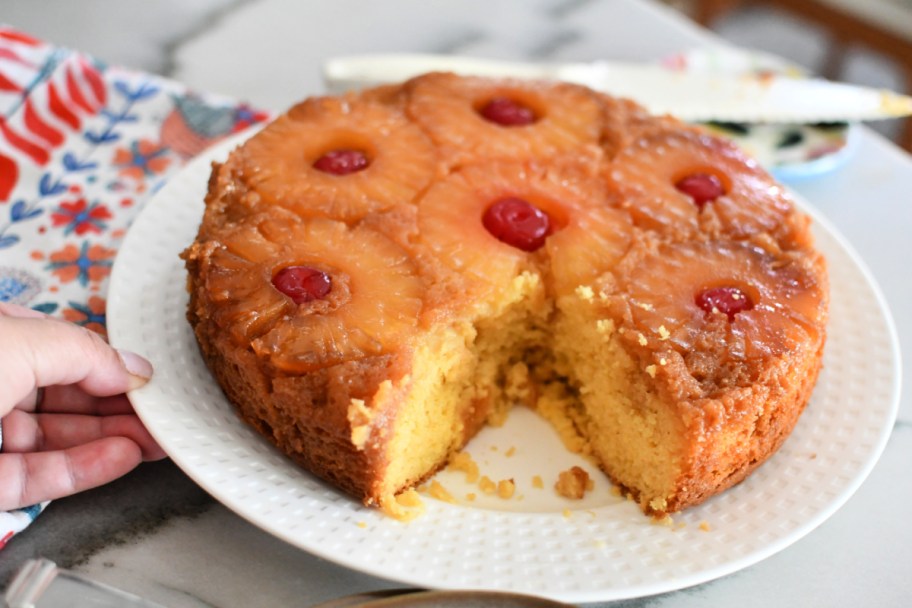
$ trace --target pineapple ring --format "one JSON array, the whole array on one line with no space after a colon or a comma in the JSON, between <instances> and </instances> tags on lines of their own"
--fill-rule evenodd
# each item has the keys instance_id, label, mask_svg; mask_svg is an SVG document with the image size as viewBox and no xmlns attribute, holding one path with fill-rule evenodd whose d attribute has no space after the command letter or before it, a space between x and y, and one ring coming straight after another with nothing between
<instances>
[{"instance_id":1,"label":"pineapple ring","mask_svg":"<svg viewBox=\"0 0 912 608\"><path fill-rule=\"evenodd\" d=\"M433 185L419 202L418 214L419 238L454 270L463 271L492 287L505 286L539 256L501 242L484 227L483 217L490 205L505 198L514 197L524 200L548 214L552 229L545 241L544 250L551 263L557 289L568 291L600 274L597 269L620 257L626 251L630 237L630 223L625 215L609 207L607 200L608 192L592 179L580 174L586 168L566 163L549 168L531 164L502 162L464 167Z\"/></svg>"},{"instance_id":2,"label":"pineapple ring","mask_svg":"<svg viewBox=\"0 0 912 608\"><path fill-rule=\"evenodd\" d=\"M494 160L512 160L539 159L567 152L578 152L589 144L596 151L601 129L601 107L593 93L576 85L531 83L520 81L504 81L495 84L488 80L440 73L424 76L412 82L406 111L450 157L451 165L460 166L470 159L482 157ZM537 119L529 125L504 127L482 117L478 111L497 96L510 99L532 110Z\"/></svg>"},{"instance_id":3,"label":"pineapple ring","mask_svg":"<svg viewBox=\"0 0 912 608\"><path fill-rule=\"evenodd\" d=\"M609 206L610 194L604 193L594 196L586 195L576 198L563 199L572 209L564 229L552 235L546 242L546 250L550 261L551 283L557 297L575 293L580 286L589 286L599 276L614 266L629 249L633 234L632 222L627 214Z\"/></svg>"},{"instance_id":4,"label":"pineapple ring","mask_svg":"<svg viewBox=\"0 0 912 608\"><path fill-rule=\"evenodd\" d=\"M796 236L805 233L803 227L795 224L800 220L787 195L758 164L729 141L693 130L659 130L644 135L621 151L607 170L608 181L622 196L621 206L630 213L636 225L662 233L684 238L694 235L701 229L717 236L739 239L766 232L772 233L789 249L809 245L795 240ZM696 173L704 173L718 178L725 193L704 204L701 209L689 195L678 190L675 185L681 180Z\"/></svg>"},{"instance_id":5,"label":"pineapple ring","mask_svg":"<svg viewBox=\"0 0 912 608\"><path fill-rule=\"evenodd\" d=\"M256 353L269 359L273 365L284 371L298 373L385 353L399 345L417 325L422 306L424 286L408 254L384 235L365 227L349 228L346 224L323 218L299 219L281 209L248 217L237 229L222 237L222 246L213 253L204 272L214 306L213 321L228 330L239 345L250 345ZM327 273L332 279L332 289L326 298L298 305L272 285L272 277L284 267L306 265Z\"/></svg>"},{"instance_id":6,"label":"pineapple ring","mask_svg":"<svg viewBox=\"0 0 912 608\"><path fill-rule=\"evenodd\" d=\"M713 241L658 244L647 240L635 247L615 269L615 285L606 289L609 294L606 300L616 307L615 318L625 319L624 339L643 346L665 342L684 356L696 350L739 360L747 360L777 356L794 349L822 343L823 336L814 334L825 320L827 286L821 282L823 258L812 258L803 251L801 256L771 255L760 247L743 241ZM698 297L707 290L719 287L735 287L746 295L753 307L735 313L731 319L723 311L707 312L699 306Z\"/></svg>"},{"instance_id":7,"label":"pineapple ring","mask_svg":"<svg viewBox=\"0 0 912 608\"><path fill-rule=\"evenodd\" d=\"M413 201L416 194L425 188L436 172L436 153L431 143L418 127L408 122L400 113L376 103L339 99L321 98L306 101L294 107L244 144L238 152L240 177L249 189L257 192L258 198L252 197L254 205L262 203L284 207L304 216L323 216L348 222L356 221L370 213L385 210L397 204ZM318 170L312 165L325 154L344 149L361 151L368 158L368 167L346 175L335 175Z\"/></svg>"}]
</instances>

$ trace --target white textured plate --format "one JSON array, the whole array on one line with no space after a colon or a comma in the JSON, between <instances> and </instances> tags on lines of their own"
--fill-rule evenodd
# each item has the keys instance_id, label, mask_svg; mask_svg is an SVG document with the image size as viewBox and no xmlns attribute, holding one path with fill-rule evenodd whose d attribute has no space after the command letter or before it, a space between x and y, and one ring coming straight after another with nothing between
<instances>
[{"instance_id":1,"label":"white textured plate","mask_svg":"<svg viewBox=\"0 0 912 608\"><path fill-rule=\"evenodd\" d=\"M550 488L557 471L574 462L547 426L523 408L516 408L504 428L486 430L471 444L471 452L491 479L515 478L518 496L508 500L490 498L464 502L468 488L452 473L442 482L464 505L454 505L426 498L427 514L406 525L366 508L293 465L261 437L239 421L203 363L185 317L185 272L177 254L194 238L202 212L210 160L224 157L237 139L209 151L169 182L149 203L128 234L114 266L107 312L112 343L148 356L157 368L151 383L130 395L139 415L174 461L208 492L244 518L297 547L356 570L422 587L516 591L572 602L601 601L656 594L704 582L749 566L788 546L818 526L852 495L877 461L892 427L899 400L899 356L894 330L879 292L851 249L819 217L816 229L819 246L828 258L832 284L831 321L823 371L807 411L780 452L742 484L674 518L674 526L655 525L633 505L614 496L604 478L596 473L596 487L583 504L558 500ZM545 479L545 490L532 487L533 474Z\"/></svg>"}]
</instances>

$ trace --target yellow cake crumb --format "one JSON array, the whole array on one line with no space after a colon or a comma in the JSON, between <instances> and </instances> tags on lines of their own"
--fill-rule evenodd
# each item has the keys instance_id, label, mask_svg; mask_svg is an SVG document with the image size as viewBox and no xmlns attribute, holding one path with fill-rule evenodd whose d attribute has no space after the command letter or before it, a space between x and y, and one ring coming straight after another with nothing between
<instances>
[{"instance_id":1,"label":"yellow cake crumb","mask_svg":"<svg viewBox=\"0 0 912 608\"><path fill-rule=\"evenodd\" d=\"M471 502L475 501L477 497L475 493L467 493L465 497L467 501Z\"/></svg>"},{"instance_id":2,"label":"yellow cake crumb","mask_svg":"<svg viewBox=\"0 0 912 608\"><path fill-rule=\"evenodd\" d=\"M458 504L456 500L450 492L441 484L437 480L432 480L428 493L432 497L442 501L454 504Z\"/></svg>"},{"instance_id":3,"label":"yellow cake crumb","mask_svg":"<svg viewBox=\"0 0 912 608\"><path fill-rule=\"evenodd\" d=\"M510 499L514 495L515 489L515 484L513 479L507 479L505 480L500 480L497 485L497 493L500 498L505 499Z\"/></svg>"},{"instance_id":4,"label":"yellow cake crumb","mask_svg":"<svg viewBox=\"0 0 912 608\"><path fill-rule=\"evenodd\" d=\"M359 450L363 450L370 435L370 427L367 425L361 425L352 428L351 437L352 444Z\"/></svg>"},{"instance_id":5,"label":"yellow cake crumb","mask_svg":"<svg viewBox=\"0 0 912 608\"><path fill-rule=\"evenodd\" d=\"M663 357L661 359L660 357L659 363L661 366L665 366L667 363L667 359Z\"/></svg>"},{"instance_id":6,"label":"yellow cake crumb","mask_svg":"<svg viewBox=\"0 0 912 608\"><path fill-rule=\"evenodd\" d=\"M666 340L671 336L670 332L666 329L664 325L660 325L658 329L659 337L660 335L660 340Z\"/></svg>"},{"instance_id":7,"label":"yellow cake crumb","mask_svg":"<svg viewBox=\"0 0 912 608\"><path fill-rule=\"evenodd\" d=\"M356 525L360 528L364 529L367 528L367 523L363 521L359 521Z\"/></svg>"},{"instance_id":8,"label":"yellow cake crumb","mask_svg":"<svg viewBox=\"0 0 912 608\"><path fill-rule=\"evenodd\" d=\"M351 440L353 445L359 450L363 450L370 435L370 425L372 421L373 414L367 406L364 400L360 399L352 398L348 410L347 415L351 428Z\"/></svg>"},{"instance_id":9,"label":"yellow cake crumb","mask_svg":"<svg viewBox=\"0 0 912 608\"><path fill-rule=\"evenodd\" d=\"M663 513L667 507L667 502L665 498L655 498L649 502L649 506L654 512Z\"/></svg>"},{"instance_id":10,"label":"yellow cake crumb","mask_svg":"<svg viewBox=\"0 0 912 608\"><path fill-rule=\"evenodd\" d=\"M464 472L466 475L466 483L476 483L480 476L478 464L472 458L470 454L466 452L458 452L452 459L446 468L451 471Z\"/></svg>"},{"instance_id":11,"label":"yellow cake crumb","mask_svg":"<svg viewBox=\"0 0 912 608\"><path fill-rule=\"evenodd\" d=\"M376 404L381 404L396 399L395 394L397 390L390 379L386 379L378 385L369 405L362 399L354 398L350 400L346 415L351 429L351 442L359 450L363 450L371 436L373 429L373 421L376 414ZM386 427L378 429L381 441L386 434ZM401 382L409 383L409 377L405 376Z\"/></svg>"},{"instance_id":12,"label":"yellow cake crumb","mask_svg":"<svg viewBox=\"0 0 912 608\"><path fill-rule=\"evenodd\" d=\"M532 479L532 486L535 488L539 489L543 489L544 485L542 477L538 475L534 475Z\"/></svg>"},{"instance_id":13,"label":"yellow cake crumb","mask_svg":"<svg viewBox=\"0 0 912 608\"><path fill-rule=\"evenodd\" d=\"M380 499L380 507L383 512L393 518L403 522L411 521L422 514L426 507L415 489L409 489L396 496L386 496Z\"/></svg>"},{"instance_id":14,"label":"yellow cake crumb","mask_svg":"<svg viewBox=\"0 0 912 608\"><path fill-rule=\"evenodd\" d=\"M615 322L611 319L600 319L596 321L596 328L598 332L602 334L607 336L614 332L615 328Z\"/></svg>"},{"instance_id":15,"label":"yellow cake crumb","mask_svg":"<svg viewBox=\"0 0 912 608\"><path fill-rule=\"evenodd\" d=\"M496 492L497 488L496 484L487 476L482 476L479 482L479 487L483 493L488 494L492 494Z\"/></svg>"},{"instance_id":16,"label":"yellow cake crumb","mask_svg":"<svg viewBox=\"0 0 912 608\"><path fill-rule=\"evenodd\" d=\"M505 453L506 458L507 457L511 457L516 453L516 449L515 446L511 446Z\"/></svg>"},{"instance_id":17,"label":"yellow cake crumb","mask_svg":"<svg viewBox=\"0 0 912 608\"><path fill-rule=\"evenodd\" d=\"M645 368L646 373L650 376L650 377L655 378L657 369L656 365L652 364Z\"/></svg>"},{"instance_id":18,"label":"yellow cake crumb","mask_svg":"<svg viewBox=\"0 0 912 608\"><path fill-rule=\"evenodd\" d=\"M672 517L667 514L658 517L654 517L652 521L654 524L672 528L674 527L674 521Z\"/></svg>"},{"instance_id":19,"label":"yellow cake crumb","mask_svg":"<svg viewBox=\"0 0 912 608\"><path fill-rule=\"evenodd\" d=\"M638 343L642 346L646 346L648 345L648 341L646 337L641 333L638 333Z\"/></svg>"},{"instance_id":20,"label":"yellow cake crumb","mask_svg":"<svg viewBox=\"0 0 912 608\"><path fill-rule=\"evenodd\" d=\"M416 507L423 504L416 490L410 489L396 496L396 503L405 507Z\"/></svg>"},{"instance_id":21,"label":"yellow cake crumb","mask_svg":"<svg viewBox=\"0 0 912 608\"><path fill-rule=\"evenodd\" d=\"M711 526L705 521L701 521L699 525L699 529L703 531L707 532L711 531Z\"/></svg>"},{"instance_id":22,"label":"yellow cake crumb","mask_svg":"<svg viewBox=\"0 0 912 608\"><path fill-rule=\"evenodd\" d=\"M594 299L594 292L592 287L584 285L579 285L575 291L576 295L585 301L590 302Z\"/></svg>"},{"instance_id":23,"label":"yellow cake crumb","mask_svg":"<svg viewBox=\"0 0 912 608\"><path fill-rule=\"evenodd\" d=\"M564 509L562 513L563 517L568 519L571 517L572 513L573 512L569 509Z\"/></svg>"},{"instance_id":24,"label":"yellow cake crumb","mask_svg":"<svg viewBox=\"0 0 912 608\"><path fill-rule=\"evenodd\" d=\"M636 306L646 311L652 311L655 309L654 308L651 304L643 302L636 302Z\"/></svg>"},{"instance_id":25,"label":"yellow cake crumb","mask_svg":"<svg viewBox=\"0 0 912 608\"><path fill-rule=\"evenodd\" d=\"M573 466L571 469L561 472L557 481L554 487L558 494L563 497L576 500L582 499L586 492L592 488L592 481L586 471L578 466Z\"/></svg>"}]
</instances>

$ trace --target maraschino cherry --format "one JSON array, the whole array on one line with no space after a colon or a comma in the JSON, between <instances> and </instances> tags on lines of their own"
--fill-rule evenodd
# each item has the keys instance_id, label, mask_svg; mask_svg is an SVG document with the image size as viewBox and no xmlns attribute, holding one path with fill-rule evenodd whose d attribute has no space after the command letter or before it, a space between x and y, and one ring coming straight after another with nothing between
<instances>
[{"instance_id":1,"label":"maraschino cherry","mask_svg":"<svg viewBox=\"0 0 912 608\"><path fill-rule=\"evenodd\" d=\"M507 244L527 252L532 252L543 246L547 237L551 232L551 221L548 214L522 199L514 197L508 197L499 200L489 207L484 214L482 219L484 227L497 239Z\"/></svg>"},{"instance_id":2,"label":"maraschino cherry","mask_svg":"<svg viewBox=\"0 0 912 608\"><path fill-rule=\"evenodd\" d=\"M752 309L754 304L748 295L738 288L729 286L723 286L708 289L698 294L695 299L697 305L708 313L721 312L727 315L731 322L737 313Z\"/></svg>"},{"instance_id":3,"label":"maraschino cherry","mask_svg":"<svg viewBox=\"0 0 912 608\"><path fill-rule=\"evenodd\" d=\"M708 173L693 173L682 178L675 183L676 189L692 198L695 204L702 209L705 204L714 200L725 193L724 187L720 179L715 175Z\"/></svg>"},{"instance_id":4,"label":"maraschino cherry","mask_svg":"<svg viewBox=\"0 0 912 608\"><path fill-rule=\"evenodd\" d=\"M332 290L332 282L329 275L312 267L302 266L289 266L281 270L273 277L272 282L276 289L288 296L297 304L301 304L315 300L323 299Z\"/></svg>"},{"instance_id":5,"label":"maraschino cherry","mask_svg":"<svg viewBox=\"0 0 912 608\"><path fill-rule=\"evenodd\" d=\"M313 163L313 167L320 171L334 175L346 175L360 171L368 167L369 161L366 155L361 150L347 149L338 149L326 153Z\"/></svg>"},{"instance_id":6,"label":"maraschino cherry","mask_svg":"<svg viewBox=\"0 0 912 608\"><path fill-rule=\"evenodd\" d=\"M537 116L532 109L507 97L495 97L490 100L479 110L479 114L484 118L489 121L505 127L523 126L531 124L537 120Z\"/></svg>"}]
</instances>

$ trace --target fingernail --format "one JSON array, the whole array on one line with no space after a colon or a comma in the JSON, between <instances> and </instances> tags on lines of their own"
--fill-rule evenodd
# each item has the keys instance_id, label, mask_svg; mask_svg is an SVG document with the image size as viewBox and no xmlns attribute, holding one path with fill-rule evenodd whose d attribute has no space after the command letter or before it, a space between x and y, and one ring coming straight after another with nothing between
<instances>
[{"instance_id":1,"label":"fingernail","mask_svg":"<svg viewBox=\"0 0 912 608\"><path fill-rule=\"evenodd\" d=\"M151 377L153 373L153 368L150 362L143 357L130 351L116 349L125 367L132 377L131 382L130 389L136 388L146 383Z\"/></svg>"}]
</instances>

